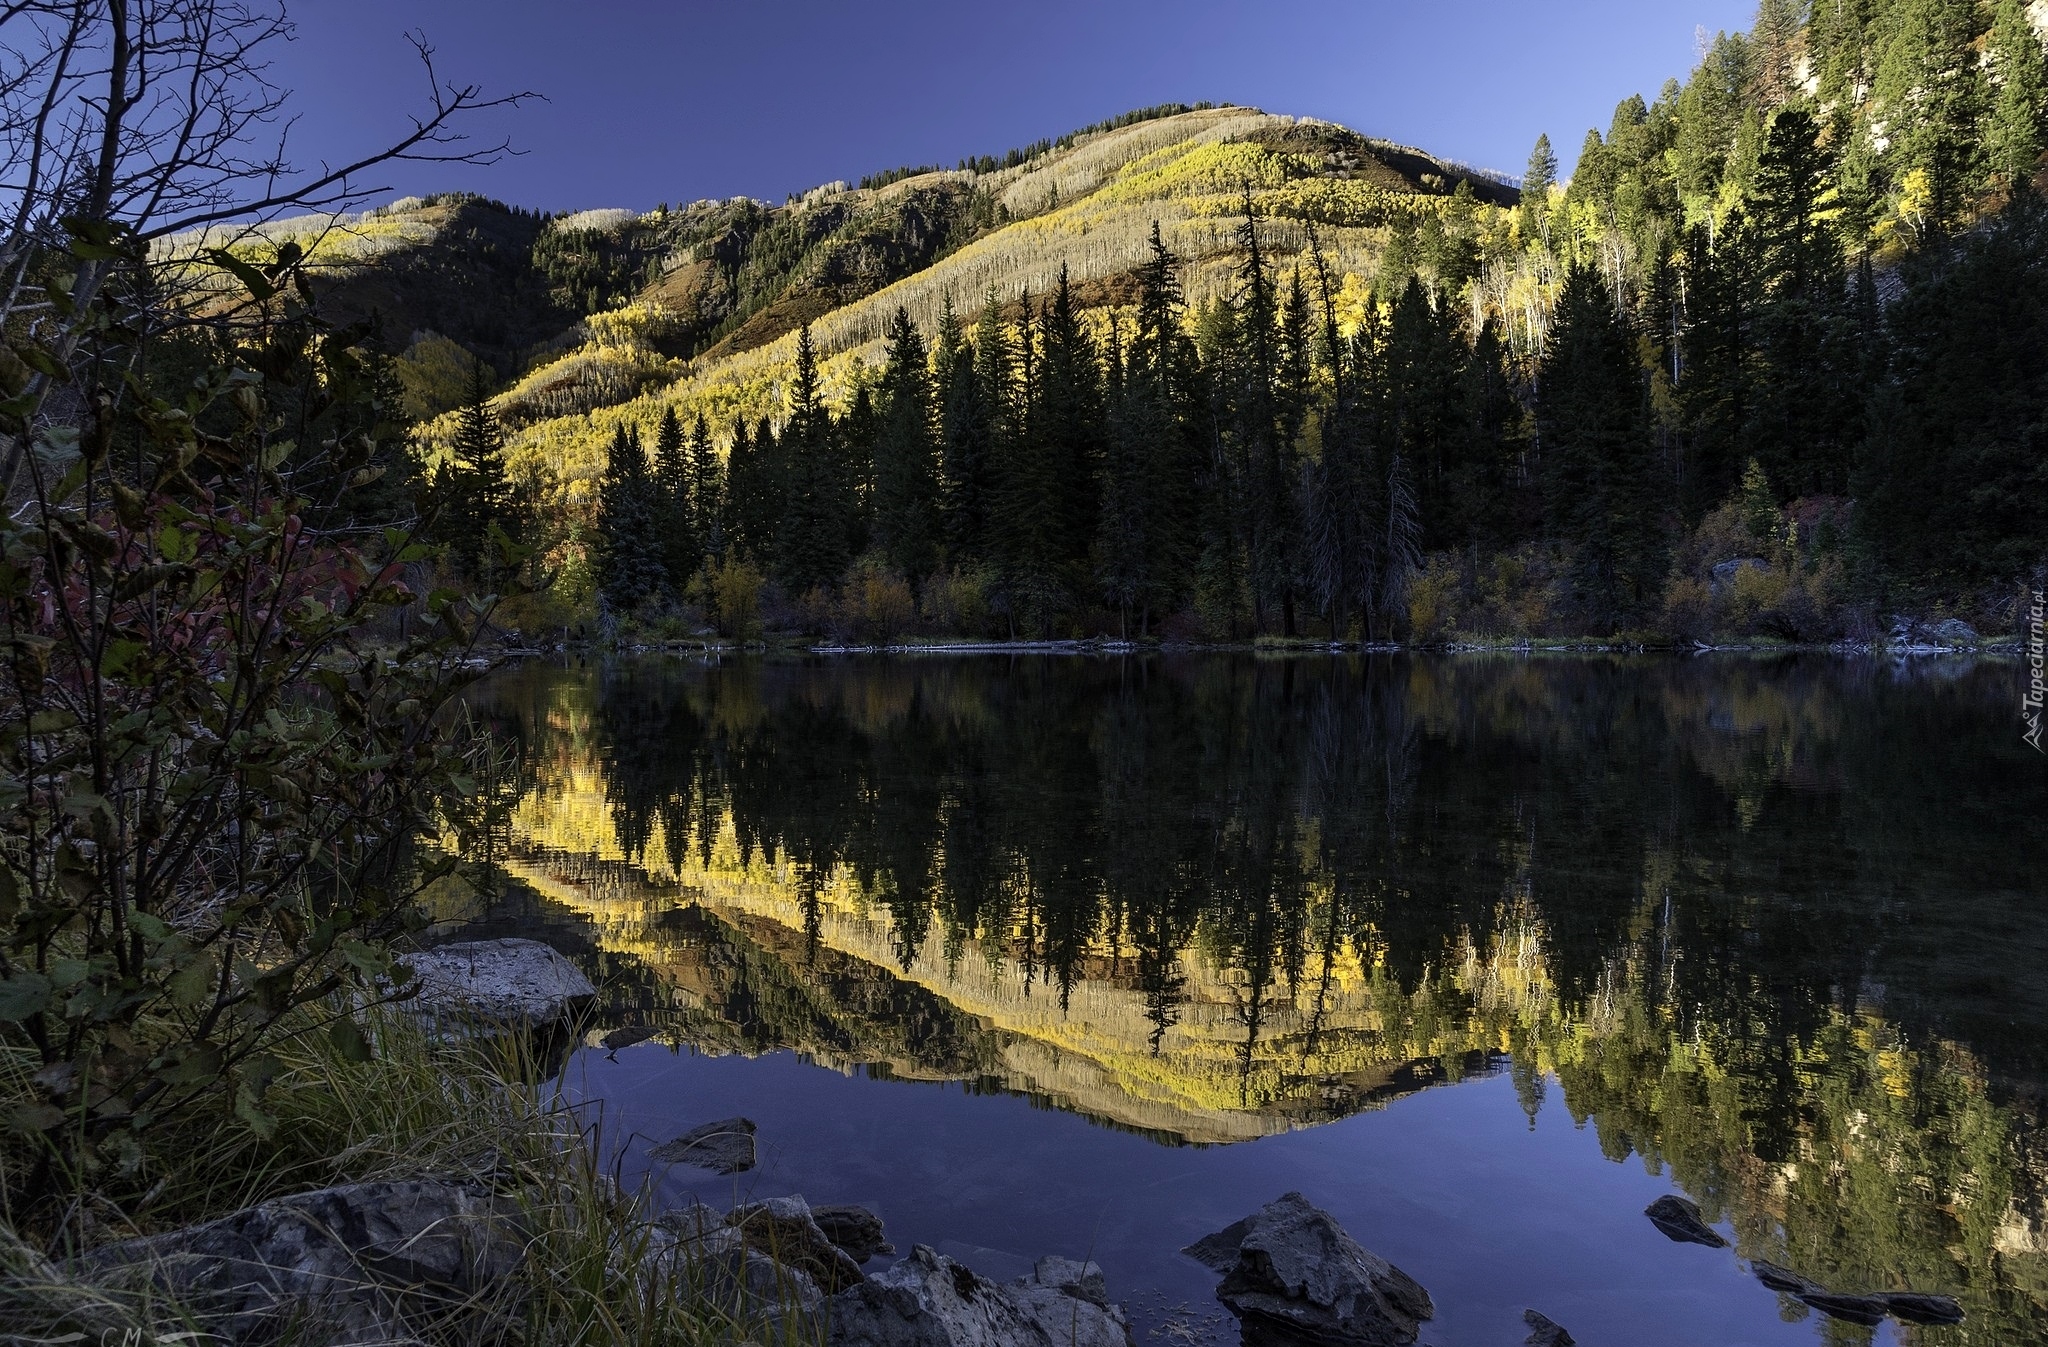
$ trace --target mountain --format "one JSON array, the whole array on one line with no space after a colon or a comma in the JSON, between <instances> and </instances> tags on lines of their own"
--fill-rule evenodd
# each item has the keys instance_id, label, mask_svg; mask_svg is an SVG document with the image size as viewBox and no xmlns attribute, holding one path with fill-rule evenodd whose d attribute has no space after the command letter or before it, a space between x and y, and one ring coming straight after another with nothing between
<instances>
[{"instance_id":1,"label":"mountain","mask_svg":"<svg viewBox=\"0 0 2048 1347\"><path fill-rule=\"evenodd\" d=\"M1049 290L1065 264L1087 309L1126 302L1154 220L1187 266L1182 282L1191 303L1225 294L1235 263L1234 219L1249 189L1256 210L1276 221L1275 254L1286 266L1303 257L1311 225L1338 275L1367 276L1396 224L1454 212L1494 215L1518 202L1518 189L1501 177L1329 123L1239 107L1167 108L959 169L918 171L867 188L828 183L776 206L742 197L644 213L594 209L549 219L470 195L405 199L352 218L287 221L264 230L266 239L315 241L325 299L339 318L380 316L420 415L430 420L459 402L470 352L511 378L493 405L512 433L511 460L551 463L580 497L616 424L648 424L670 405L687 419L703 410L722 431L734 415L780 415L777 393L798 327L813 324L830 392L876 361L884 322L899 304L929 333L947 297L970 314L991 291L1006 301Z\"/></svg>"}]
</instances>

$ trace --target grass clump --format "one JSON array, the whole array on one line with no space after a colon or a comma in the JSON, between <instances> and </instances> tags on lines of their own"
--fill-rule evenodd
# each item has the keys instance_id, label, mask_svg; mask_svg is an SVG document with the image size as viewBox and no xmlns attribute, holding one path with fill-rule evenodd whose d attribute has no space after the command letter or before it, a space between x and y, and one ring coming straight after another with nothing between
<instances>
[{"instance_id":1,"label":"grass clump","mask_svg":"<svg viewBox=\"0 0 2048 1347\"><path fill-rule=\"evenodd\" d=\"M164 1342L217 1328L216 1310L119 1276L96 1273L81 1255L121 1240L205 1222L265 1201L338 1184L386 1179L435 1178L479 1185L504 1201L524 1249L517 1274L465 1294L446 1293L408 1314L408 1325L435 1342L626 1344L796 1343L815 1340L812 1323L776 1304L736 1297L720 1270L677 1253L646 1192L628 1192L605 1166L599 1129L570 1100L543 1045L528 1037L440 1038L404 1012L382 1005L359 1017L370 1054L343 1052L325 1032L288 1036L275 1050L281 1069L265 1100L275 1124L265 1136L226 1109L193 1112L150 1134L131 1169L76 1173L59 1221L20 1227L5 1195L42 1160L40 1134L12 1133L0 1142L0 1342L85 1333L90 1340ZM0 1109L34 1097L31 1056L12 1048L0 1053Z\"/></svg>"}]
</instances>

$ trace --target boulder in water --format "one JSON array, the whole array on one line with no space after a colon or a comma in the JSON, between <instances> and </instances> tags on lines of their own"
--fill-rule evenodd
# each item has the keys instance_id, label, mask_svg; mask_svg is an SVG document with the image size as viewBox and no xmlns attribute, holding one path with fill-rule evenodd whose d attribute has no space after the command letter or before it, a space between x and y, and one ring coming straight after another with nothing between
<instances>
[{"instance_id":1,"label":"boulder in water","mask_svg":"<svg viewBox=\"0 0 2048 1347\"><path fill-rule=\"evenodd\" d=\"M649 1158L662 1163L678 1163L709 1169L718 1174L725 1175L752 1169L756 1163L755 1124L744 1117L735 1117L706 1124L650 1149Z\"/></svg>"},{"instance_id":2,"label":"boulder in water","mask_svg":"<svg viewBox=\"0 0 2048 1347\"><path fill-rule=\"evenodd\" d=\"M1567 1330L1536 1310L1527 1308L1524 1313L1524 1322L1532 1329L1525 1341L1525 1347L1575 1347L1575 1340Z\"/></svg>"},{"instance_id":3,"label":"boulder in water","mask_svg":"<svg viewBox=\"0 0 2048 1347\"><path fill-rule=\"evenodd\" d=\"M1676 1242L1689 1242L1716 1248L1727 1247L1728 1242L1705 1221L1697 1205L1685 1198L1674 1195L1667 1195L1659 1198L1645 1209L1645 1214L1667 1237Z\"/></svg>"},{"instance_id":4,"label":"boulder in water","mask_svg":"<svg viewBox=\"0 0 2048 1347\"><path fill-rule=\"evenodd\" d=\"M1243 1220L1188 1247L1183 1251L1224 1275L1217 1297L1243 1320L1247 1342L1268 1338L1344 1347L1404 1347L1416 1340L1420 1322L1433 1317L1433 1305L1426 1291L1406 1273L1354 1242L1329 1214L1313 1206L1300 1193L1289 1193Z\"/></svg>"}]
</instances>

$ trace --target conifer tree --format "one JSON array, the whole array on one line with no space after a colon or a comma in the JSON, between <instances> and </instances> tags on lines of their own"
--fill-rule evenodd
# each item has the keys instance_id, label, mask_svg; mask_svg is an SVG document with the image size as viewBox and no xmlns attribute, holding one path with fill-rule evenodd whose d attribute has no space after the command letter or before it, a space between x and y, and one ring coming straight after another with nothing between
<instances>
[{"instance_id":1,"label":"conifer tree","mask_svg":"<svg viewBox=\"0 0 2048 1347\"><path fill-rule=\"evenodd\" d=\"M1990 115L1985 131L1986 166L2007 188L2030 180L2039 163L2048 126L2048 63L2022 0L1999 0L1987 45L1991 76L1994 86Z\"/></svg>"},{"instance_id":2,"label":"conifer tree","mask_svg":"<svg viewBox=\"0 0 2048 1347\"><path fill-rule=\"evenodd\" d=\"M1662 585L1665 554L1655 484L1655 465L1645 412L1641 372L1635 360L1633 336L1595 269L1581 263L1570 269L1540 367L1538 414L1542 437L1546 514L1551 535L1571 547L1573 588L1596 634L1605 634L1641 618Z\"/></svg>"},{"instance_id":3,"label":"conifer tree","mask_svg":"<svg viewBox=\"0 0 2048 1347\"><path fill-rule=\"evenodd\" d=\"M691 514L701 550L715 561L723 558L726 538L721 466L715 453L707 417L700 411L694 422L689 447L688 488ZM744 429L739 422L735 428Z\"/></svg>"},{"instance_id":4,"label":"conifer tree","mask_svg":"<svg viewBox=\"0 0 2048 1347\"><path fill-rule=\"evenodd\" d=\"M978 560L984 555L987 517L986 456L989 427L988 410L982 405L976 371L977 352L965 337L949 291L944 298L933 361L941 470L941 504L944 542L954 561Z\"/></svg>"},{"instance_id":5,"label":"conifer tree","mask_svg":"<svg viewBox=\"0 0 2048 1347\"><path fill-rule=\"evenodd\" d=\"M938 475L930 376L923 342L906 308L899 307L889 327L887 361L882 384L885 399L875 454L874 538L890 567L916 589L936 564L940 529Z\"/></svg>"},{"instance_id":6,"label":"conifer tree","mask_svg":"<svg viewBox=\"0 0 2048 1347\"><path fill-rule=\"evenodd\" d=\"M614 615L631 613L660 592L666 580L658 520L658 492L639 433L621 424L615 433L599 485L598 514L598 591L605 608Z\"/></svg>"},{"instance_id":7,"label":"conifer tree","mask_svg":"<svg viewBox=\"0 0 2048 1347\"><path fill-rule=\"evenodd\" d=\"M451 558L463 576L486 586L502 579L490 531L495 526L516 540L526 532L516 514L504 457L504 437L501 425L489 406L490 387L488 371L481 360L471 360L467 394L459 411L450 459L437 477L443 500L441 530L450 547Z\"/></svg>"},{"instance_id":8,"label":"conifer tree","mask_svg":"<svg viewBox=\"0 0 2048 1347\"><path fill-rule=\"evenodd\" d=\"M779 523L778 572L785 586L795 595L838 584L849 558L848 494L832 423L822 401L814 346L808 324L799 333L795 364L788 391L788 416L779 443L783 483L783 507Z\"/></svg>"},{"instance_id":9,"label":"conifer tree","mask_svg":"<svg viewBox=\"0 0 2048 1347\"><path fill-rule=\"evenodd\" d=\"M1834 162L1821 144L1819 123L1810 111L1798 106L1782 109L1771 122L1749 196L1758 307L1756 328L1759 381L1744 438L1774 479L1797 495L1847 491L1852 441L1861 431L1860 395L1853 385L1843 340L1844 260L1841 245L1828 218Z\"/></svg>"},{"instance_id":10,"label":"conifer tree","mask_svg":"<svg viewBox=\"0 0 2048 1347\"><path fill-rule=\"evenodd\" d=\"M1558 165L1549 137L1545 134L1539 134L1528 160L1520 193L1521 207L1531 235L1549 243L1549 191L1556 181Z\"/></svg>"},{"instance_id":11,"label":"conifer tree","mask_svg":"<svg viewBox=\"0 0 2048 1347\"><path fill-rule=\"evenodd\" d=\"M1901 206L1927 230L1944 230L1960 216L1980 166L1976 133L1985 102L1982 72L1974 49L1979 35L1976 0L1898 0L1889 26L1889 37L1877 67L1872 97L1879 117L1891 128L1886 159L1889 179L1902 196Z\"/></svg>"},{"instance_id":12,"label":"conifer tree","mask_svg":"<svg viewBox=\"0 0 2048 1347\"><path fill-rule=\"evenodd\" d=\"M680 424L672 406L665 409L657 427L652 469L654 519L664 577L671 598L680 600L698 565L701 549L691 495L688 454Z\"/></svg>"}]
</instances>

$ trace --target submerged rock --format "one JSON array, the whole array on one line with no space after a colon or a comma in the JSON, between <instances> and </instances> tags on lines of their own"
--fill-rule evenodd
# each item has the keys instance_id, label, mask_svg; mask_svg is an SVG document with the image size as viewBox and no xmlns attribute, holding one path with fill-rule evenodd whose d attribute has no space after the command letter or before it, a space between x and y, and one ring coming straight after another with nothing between
<instances>
[{"instance_id":1,"label":"submerged rock","mask_svg":"<svg viewBox=\"0 0 2048 1347\"><path fill-rule=\"evenodd\" d=\"M464 1017L521 1028L543 1028L555 1025L596 994L596 989L578 968L552 947L534 940L509 938L453 943L405 956L402 962L418 976L418 992L409 1005L435 1016Z\"/></svg>"},{"instance_id":2,"label":"submerged rock","mask_svg":"<svg viewBox=\"0 0 2048 1347\"><path fill-rule=\"evenodd\" d=\"M1816 1290L1799 1294L1797 1298L1810 1307L1834 1318L1864 1326L1873 1326L1881 1322L1888 1312L1885 1302L1881 1297Z\"/></svg>"},{"instance_id":3,"label":"submerged rock","mask_svg":"<svg viewBox=\"0 0 2048 1347\"><path fill-rule=\"evenodd\" d=\"M1687 1199L1672 1194L1659 1198L1645 1209L1645 1214L1667 1237L1676 1242L1690 1242L1716 1248L1727 1247L1728 1241L1711 1227L1703 1218L1697 1205Z\"/></svg>"},{"instance_id":4,"label":"submerged rock","mask_svg":"<svg viewBox=\"0 0 2048 1347\"><path fill-rule=\"evenodd\" d=\"M272 1341L288 1331L334 1347L407 1340L416 1335L410 1325L453 1298L475 1298L486 1308L512 1311L526 1240L513 1203L476 1184L433 1179L349 1184L273 1200L195 1227L107 1246L80 1260L102 1279L160 1289L199 1314L213 1340L234 1344ZM506 1296L504 1304L490 1306L493 1293Z\"/></svg>"},{"instance_id":5,"label":"submerged rock","mask_svg":"<svg viewBox=\"0 0 2048 1347\"><path fill-rule=\"evenodd\" d=\"M920 1244L896 1265L837 1294L826 1304L828 1347L1131 1347L1131 1338L1122 1311L1108 1306L1100 1297L1100 1269L1062 1259L1042 1259L1033 1275L1005 1287Z\"/></svg>"},{"instance_id":6,"label":"submerged rock","mask_svg":"<svg viewBox=\"0 0 2048 1347\"><path fill-rule=\"evenodd\" d=\"M756 1163L755 1124L742 1116L705 1124L649 1150L649 1157L658 1162L687 1164L725 1175L752 1169Z\"/></svg>"},{"instance_id":7,"label":"submerged rock","mask_svg":"<svg viewBox=\"0 0 2048 1347\"><path fill-rule=\"evenodd\" d=\"M826 1204L810 1208L812 1217L827 1239L854 1259L856 1263L864 1264L877 1254L893 1254L896 1248L885 1240L882 1218L868 1208L851 1204Z\"/></svg>"},{"instance_id":8,"label":"submerged rock","mask_svg":"<svg viewBox=\"0 0 2048 1347\"><path fill-rule=\"evenodd\" d=\"M1752 1269L1758 1280L1769 1289L1796 1296L1823 1292L1825 1288L1798 1273L1763 1260L1752 1260Z\"/></svg>"},{"instance_id":9,"label":"submerged rock","mask_svg":"<svg viewBox=\"0 0 2048 1347\"><path fill-rule=\"evenodd\" d=\"M1958 1301L1949 1296L1909 1292L1879 1293L1875 1298L1883 1302L1888 1312L1894 1317L1907 1322L1926 1325L1949 1325L1961 1323L1966 1316Z\"/></svg>"},{"instance_id":10,"label":"submerged rock","mask_svg":"<svg viewBox=\"0 0 2048 1347\"><path fill-rule=\"evenodd\" d=\"M656 1037L660 1031L650 1026L636 1025L616 1028L602 1035L597 1043L608 1052L613 1053Z\"/></svg>"},{"instance_id":11,"label":"submerged rock","mask_svg":"<svg viewBox=\"0 0 2048 1347\"><path fill-rule=\"evenodd\" d=\"M1523 1318L1532 1331L1525 1340L1525 1347L1575 1347L1575 1339L1561 1326L1534 1309L1526 1309Z\"/></svg>"},{"instance_id":12,"label":"submerged rock","mask_svg":"<svg viewBox=\"0 0 2048 1347\"><path fill-rule=\"evenodd\" d=\"M1247 1342L1267 1338L1359 1347L1404 1347L1416 1340L1420 1322L1433 1317L1433 1305L1426 1291L1408 1275L1352 1240L1329 1214L1313 1206L1299 1193L1288 1193L1247 1218L1184 1249L1186 1253L1225 1275L1217 1297L1243 1320Z\"/></svg>"}]
</instances>

